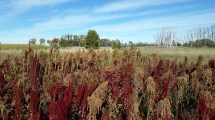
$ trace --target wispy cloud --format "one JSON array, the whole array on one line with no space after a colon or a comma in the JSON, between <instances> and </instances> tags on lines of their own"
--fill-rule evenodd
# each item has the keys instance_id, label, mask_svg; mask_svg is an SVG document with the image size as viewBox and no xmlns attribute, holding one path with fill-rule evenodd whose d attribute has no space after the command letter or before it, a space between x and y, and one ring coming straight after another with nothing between
<instances>
[{"instance_id":1,"label":"wispy cloud","mask_svg":"<svg viewBox=\"0 0 215 120\"><path fill-rule=\"evenodd\" d=\"M29 28L29 30L24 29L18 30L15 31L28 31L32 33L36 33L34 31L38 32L42 32L48 30L62 30L69 29L76 30L85 27L85 28L89 28L91 26L95 26L94 24L100 25L99 24L101 23L113 21L120 19L127 19L135 17L142 17L146 15L160 14L171 11L179 9L180 8L175 7L171 8L167 9L169 10L150 10L133 14L134 13L127 14L129 13L123 14L124 13L119 14L103 15L94 14L76 13L71 14L64 17L56 17L48 19L49 20L39 22L33 25L33 27ZM116 28L110 24L106 26L110 26L114 28ZM183 8L183 6L179 7L182 8ZM21 33L19 32L18 32L19 34ZM120 25L119 23L118 25Z\"/></svg>"},{"instance_id":2,"label":"wispy cloud","mask_svg":"<svg viewBox=\"0 0 215 120\"><path fill-rule=\"evenodd\" d=\"M125 0L121 1L115 2L108 4L104 5L95 9L95 13L105 13L121 11L126 10L137 9L142 7L146 7L158 5L162 5L176 3L181 2L192 1L190 0Z\"/></svg>"},{"instance_id":3,"label":"wispy cloud","mask_svg":"<svg viewBox=\"0 0 215 120\"><path fill-rule=\"evenodd\" d=\"M140 41L144 39L146 40L150 40L147 42L153 42L153 36L155 32L159 30L163 27L169 27L167 26L173 27L177 29L182 29L180 30L184 31L188 28L190 28L203 25L214 24L215 18L212 16L215 16L215 12L211 12L207 13L197 13L192 15L190 14L182 15L178 15L162 17L153 18L145 20L146 19L142 19L126 22L120 24L106 25L101 25L93 27L93 29L99 30L101 34L105 33L104 36L108 36L108 35L120 37L124 36L124 40L127 41L133 40L136 41ZM204 20L204 24L203 22Z\"/></svg>"},{"instance_id":4,"label":"wispy cloud","mask_svg":"<svg viewBox=\"0 0 215 120\"><path fill-rule=\"evenodd\" d=\"M52 5L54 5L67 2L72 0L12 0L11 3L11 7L15 9L28 9L39 6Z\"/></svg>"},{"instance_id":5,"label":"wispy cloud","mask_svg":"<svg viewBox=\"0 0 215 120\"><path fill-rule=\"evenodd\" d=\"M49 6L57 5L69 2L75 1L77 0L10 0L6 1L6 2L4 1L0 2L0 13L1 13L2 10L2 14L0 14L0 21L0 22L4 22L11 18L12 17L17 16L24 13L29 11L30 10L31 10L36 7L40 7ZM44 12L46 12L45 10Z\"/></svg>"}]
</instances>

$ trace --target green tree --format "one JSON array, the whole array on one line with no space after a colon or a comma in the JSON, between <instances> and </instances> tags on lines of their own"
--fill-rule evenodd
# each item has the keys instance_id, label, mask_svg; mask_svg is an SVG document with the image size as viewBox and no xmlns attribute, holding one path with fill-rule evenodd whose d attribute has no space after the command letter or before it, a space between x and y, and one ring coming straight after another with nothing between
<instances>
[{"instance_id":1,"label":"green tree","mask_svg":"<svg viewBox=\"0 0 215 120\"><path fill-rule=\"evenodd\" d=\"M45 45L45 40L46 39L42 38L40 40L40 45Z\"/></svg>"},{"instance_id":2,"label":"green tree","mask_svg":"<svg viewBox=\"0 0 215 120\"><path fill-rule=\"evenodd\" d=\"M61 47L65 47L69 46L68 41L68 40L63 39L65 38L61 38L59 42L59 46Z\"/></svg>"},{"instance_id":3,"label":"green tree","mask_svg":"<svg viewBox=\"0 0 215 120\"><path fill-rule=\"evenodd\" d=\"M47 40L47 44L48 42L49 46L52 46L53 45L53 41L51 40Z\"/></svg>"},{"instance_id":4,"label":"green tree","mask_svg":"<svg viewBox=\"0 0 215 120\"><path fill-rule=\"evenodd\" d=\"M117 39L118 40L113 40L112 43L112 48L115 49L121 49L122 45L120 41Z\"/></svg>"},{"instance_id":5,"label":"green tree","mask_svg":"<svg viewBox=\"0 0 215 120\"><path fill-rule=\"evenodd\" d=\"M31 38L29 42L31 44L36 44L36 38Z\"/></svg>"},{"instance_id":6,"label":"green tree","mask_svg":"<svg viewBox=\"0 0 215 120\"><path fill-rule=\"evenodd\" d=\"M129 48L132 50L136 48L135 44L131 41L129 41Z\"/></svg>"},{"instance_id":7,"label":"green tree","mask_svg":"<svg viewBox=\"0 0 215 120\"><path fill-rule=\"evenodd\" d=\"M87 48L91 48L98 49L99 47L100 40L99 36L95 30L89 30L86 37L85 41L86 45L85 47Z\"/></svg>"}]
</instances>

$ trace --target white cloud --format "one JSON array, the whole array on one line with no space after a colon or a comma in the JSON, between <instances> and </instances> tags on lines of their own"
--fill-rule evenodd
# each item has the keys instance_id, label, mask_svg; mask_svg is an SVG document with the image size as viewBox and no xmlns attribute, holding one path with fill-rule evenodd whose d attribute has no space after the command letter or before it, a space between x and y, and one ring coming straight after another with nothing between
<instances>
[{"instance_id":1,"label":"white cloud","mask_svg":"<svg viewBox=\"0 0 215 120\"><path fill-rule=\"evenodd\" d=\"M77 1L75 0L8 0L7 2L3 1L1 2L0 0L0 22L5 22L9 20L15 16L17 16L28 11L29 10L30 10L36 7L57 5L60 4L73 1Z\"/></svg>"},{"instance_id":2,"label":"white cloud","mask_svg":"<svg viewBox=\"0 0 215 120\"><path fill-rule=\"evenodd\" d=\"M109 22L112 20L123 19L135 17L139 17L150 14L155 14L159 13L168 12L168 10L153 10L149 11L146 11L134 14L119 14L105 15L89 14L85 14L73 13L73 14L58 18L58 17L48 19L50 20L40 22L33 25L32 27L28 28L21 29L17 29L12 33L17 34L26 33L33 34L41 32L53 30L57 31L64 30L73 30L77 31L79 29L84 28L88 28L88 30L90 26L94 26L94 24L98 24L101 22ZM171 11L173 9L168 9ZM174 9L176 8L172 8Z\"/></svg>"},{"instance_id":3,"label":"white cloud","mask_svg":"<svg viewBox=\"0 0 215 120\"><path fill-rule=\"evenodd\" d=\"M167 27L168 26L172 27L186 31L187 28L194 27L201 25L204 25L215 24L215 18L212 16L215 16L215 12L212 12L208 13L202 13L191 15L179 15L164 17L155 18L144 20L146 19L142 19L126 22L120 24L104 25L96 26L92 28L95 29L101 33L102 34L108 34L117 36L119 37L124 36L126 37L124 37L126 41L132 40L136 41L140 41L140 39L143 39L148 38L148 40L152 42L154 33L163 27ZM151 38L149 37L150 35L151 37Z\"/></svg>"},{"instance_id":4,"label":"white cloud","mask_svg":"<svg viewBox=\"0 0 215 120\"><path fill-rule=\"evenodd\" d=\"M28 9L39 6L52 5L54 5L67 2L70 0L12 0L11 5L12 8L17 9Z\"/></svg>"},{"instance_id":5,"label":"white cloud","mask_svg":"<svg viewBox=\"0 0 215 120\"><path fill-rule=\"evenodd\" d=\"M105 13L114 12L127 10L136 9L143 7L153 6L157 5L161 5L175 3L182 2L191 1L189 0L122 0L124 1L120 1L104 5L104 6L99 7L95 9L95 13Z\"/></svg>"}]
</instances>

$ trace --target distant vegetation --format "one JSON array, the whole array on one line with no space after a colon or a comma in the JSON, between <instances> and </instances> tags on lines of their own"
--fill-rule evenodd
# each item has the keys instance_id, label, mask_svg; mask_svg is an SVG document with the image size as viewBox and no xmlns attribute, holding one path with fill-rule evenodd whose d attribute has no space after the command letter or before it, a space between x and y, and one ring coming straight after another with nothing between
<instances>
[{"instance_id":1,"label":"distant vegetation","mask_svg":"<svg viewBox=\"0 0 215 120\"><path fill-rule=\"evenodd\" d=\"M215 42L209 39L200 39L202 40L190 41L188 43L184 43L183 46L190 47L215 47Z\"/></svg>"},{"instance_id":2,"label":"distant vegetation","mask_svg":"<svg viewBox=\"0 0 215 120\"><path fill-rule=\"evenodd\" d=\"M163 28L155 34L155 38L156 46L163 47L181 46L190 47L215 47L215 25L210 25L212 26L207 26L199 27L188 30L184 36L184 41L180 40L180 38L182 35L179 37L174 29L170 27L165 27Z\"/></svg>"},{"instance_id":3,"label":"distant vegetation","mask_svg":"<svg viewBox=\"0 0 215 120\"><path fill-rule=\"evenodd\" d=\"M147 43L139 42L135 43L134 41L124 42L122 41L124 40L114 39L116 40L111 40L107 38L102 38L100 39L99 35L96 30L89 30L87 34L88 35L74 35L68 34L64 35L60 38L55 38L52 40L47 40L44 38L40 38L39 41L39 45L36 45L37 41L36 37L29 40L29 44L31 44L33 49L34 48L38 49L41 48L46 48L49 46L53 46L53 42L55 39L59 41L56 45L62 48L65 47L84 47L89 48L110 47L116 49L127 48L134 49L138 47L154 46L163 48L172 47L215 47L215 25L210 25L212 26L204 26L195 28L188 30L184 36L184 40L180 40L181 36L179 37L178 37L177 33L173 28L169 27L165 27L163 28L154 35L155 41L155 43ZM7 45L5 44L0 46L0 49L18 49L16 50L28 48L28 45L19 44L17 45Z\"/></svg>"},{"instance_id":4,"label":"distant vegetation","mask_svg":"<svg viewBox=\"0 0 215 120\"><path fill-rule=\"evenodd\" d=\"M28 49L29 48L29 44L1 44L0 47L1 50L19 50ZM32 49L47 49L48 47L49 46L40 45L32 44L30 45Z\"/></svg>"},{"instance_id":5,"label":"distant vegetation","mask_svg":"<svg viewBox=\"0 0 215 120\"><path fill-rule=\"evenodd\" d=\"M105 38L100 38L99 35L96 30L89 30L87 34L86 35L68 34L63 35L59 38L53 38L59 40L59 44L58 42L59 47L84 47L88 48L90 47L94 48L105 47L110 47L114 49L118 49L125 48L129 47L131 49L135 49L136 47L155 46L164 48L169 47L215 47L215 25L210 25L212 26L202 26L195 28L189 30L183 35L178 36L176 30L173 29L175 28L169 27L165 27L163 28L154 35L155 42L153 43L134 42L134 41L123 42L123 40L117 39L109 40L111 39ZM53 40L47 40L44 38L40 38L39 40L39 44L41 45L45 45L52 46L53 44ZM37 43L37 39L32 37L29 41L29 43L33 45ZM182 39L183 36L183 41ZM17 48L16 46L15 49Z\"/></svg>"}]
</instances>

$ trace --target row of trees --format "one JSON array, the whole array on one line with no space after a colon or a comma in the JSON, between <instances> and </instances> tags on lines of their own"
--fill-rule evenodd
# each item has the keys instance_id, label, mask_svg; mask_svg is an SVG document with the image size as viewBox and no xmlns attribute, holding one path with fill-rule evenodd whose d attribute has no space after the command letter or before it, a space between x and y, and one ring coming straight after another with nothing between
<instances>
[{"instance_id":1,"label":"row of trees","mask_svg":"<svg viewBox=\"0 0 215 120\"><path fill-rule=\"evenodd\" d=\"M117 48L120 49L123 47L128 47L128 46L133 49L134 49L136 45L131 41L128 43L124 43L124 44L117 39L118 40L101 39L100 38L98 34L95 30L89 30L86 36L82 35L79 36L75 35L76 36L72 35L66 35L62 36L59 42L59 46L62 47L66 47L79 46L89 48L97 48L101 46L104 47L111 47L115 49ZM145 45L142 43L140 44L138 45Z\"/></svg>"},{"instance_id":2,"label":"row of trees","mask_svg":"<svg viewBox=\"0 0 215 120\"><path fill-rule=\"evenodd\" d=\"M156 45L160 47L165 47L178 46L185 45L183 46L194 47L201 47L203 46L214 47L215 41L215 25L210 25L212 26L202 26L195 28L189 30L185 33L184 38L186 42L182 43L183 40L178 38L176 30L173 29L175 28L170 27L166 27L162 28L159 32L156 33L154 37L155 39Z\"/></svg>"},{"instance_id":3,"label":"row of trees","mask_svg":"<svg viewBox=\"0 0 215 120\"><path fill-rule=\"evenodd\" d=\"M127 43L122 43L121 41L117 39L118 40L101 39L95 30L89 30L87 34L88 35L73 35L67 34L62 36L59 41L59 46L62 47L71 47L76 46L90 48L97 48L101 46L106 47L119 48L131 46L129 47L133 48L137 47L150 46L155 45L161 47L183 46L190 47L201 47L205 46L210 47L215 47L215 25L210 25L212 26L206 26L194 28L189 30L185 33L184 38L186 42L182 42L183 40L178 38L176 30L173 29L175 28L169 27L165 27L155 34L154 39L155 37L155 44L145 44L141 42L135 44L131 41ZM50 45L52 45L52 40L47 40L47 42L44 38L40 38L40 43L41 45L45 45L45 41L46 42ZM36 38L31 38L29 42L29 43L34 44L36 44Z\"/></svg>"}]
</instances>

